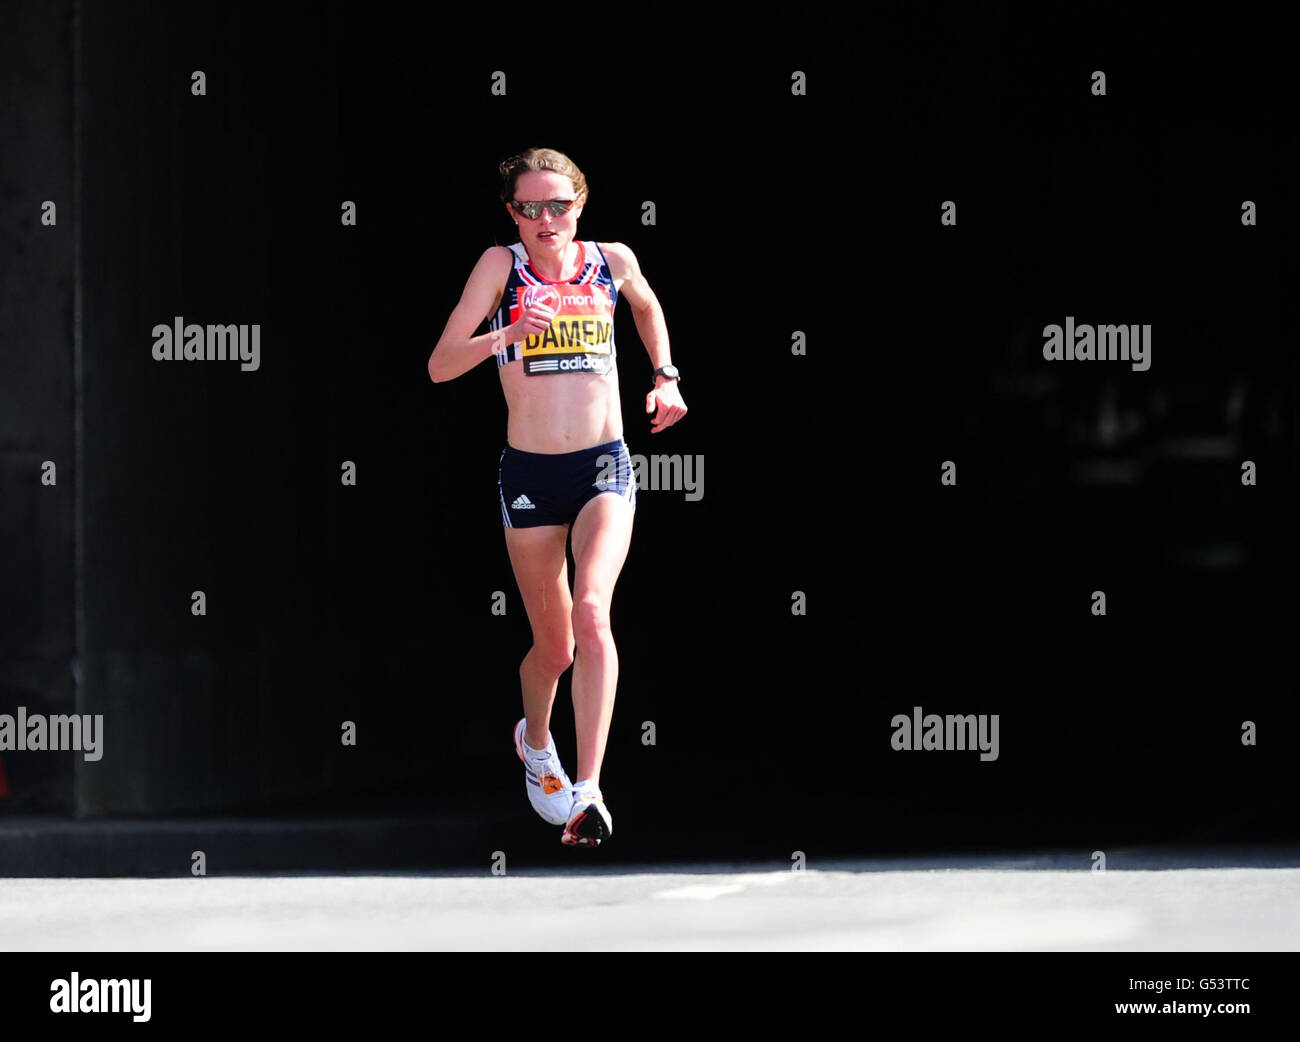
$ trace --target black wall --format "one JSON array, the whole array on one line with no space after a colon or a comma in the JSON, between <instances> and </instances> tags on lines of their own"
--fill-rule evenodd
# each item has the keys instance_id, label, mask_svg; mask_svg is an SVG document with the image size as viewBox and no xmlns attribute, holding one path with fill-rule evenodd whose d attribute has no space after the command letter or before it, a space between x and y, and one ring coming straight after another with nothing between
<instances>
[{"instance_id":1,"label":"black wall","mask_svg":"<svg viewBox=\"0 0 1300 1042\"><path fill-rule=\"evenodd\" d=\"M846 15L749 40L649 18L631 37L554 26L530 35L505 16L469 21L398 4L271 13L233 5L91 4L11 9L40 65L8 65L5 180L4 431L5 703L58 706L71 700L73 520L82 525L83 673L76 706L105 716L106 757L74 769L66 754L2 754L18 807L31 786L52 806L89 815L526 808L507 732L520 713L517 667L530 639L500 531L495 482L507 417L492 366L434 386L424 365L481 249L514 240L496 197L495 162L534 143L569 152L593 190L580 235L629 243L664 307L689 416L653 437L641 412L650 370L628 310L617 321L626 438L633 452L704 455L705 498L645 489L612 613L622 672L602 786L639 854L705 850L1107 843L1295 836L1294 818L1278 815L1294 713L1290 660L1297 475L1292 243L1295 142L1278 65L1233 56L1211 26L1143 27L1112 7L1053 22L1008 12ZM1070 313L1080 322L1152 324L1152 367L1043 361L1041 328ZM261 368L153 360L151 327L179 315L198 323L261 323ZM1001 757L892 751L890 719L917 704L930 713L999 713ZM82 328L78 393L72 291L73 90L79 100ZM71 460L80 416L80 503L64 466L57 490L39 487L35 460ZM574 745L566 675L552 729L570 767ZM58 231L35 223L42 198L62 199ZM1260 227L1240 226L1241 200L1258 203ZM790 70L807 72L809 97L790 96ZM341 747L340 721L357 721L360 745ZM958 486L940 487L941 461L957 462ZM1087 92L1096 68L1108 72L1108 97ZM1258 463L1259 486L1239 484L1243 459ZM1258 723L1259 746L1241 746L1241 721ZM340 225L342 201L357 202L359 227ZM807 332L808 357L790 355L791 331ZM358 486L340 485L341 461L357 462ZM959 225L939 226L940 203L952 199ZM207 592L207 617L190 614L191 591ZM1095 589L1108 593L1108 616L1089 613ZM488 93L496 69L508 73L506 97ZM807 592L808 616L790 614L794 590ZM207 96L190 94L194 69L207 73ZM657 204L657 226L639 223L645 199ZM642 722L655 721L658 745L640 744ZM509 614L490 614L496 590L507 591Z\"/></svg>"},{"instance_id":2,"label":"black wall","mask_svg":"<svg viewBox=\"0 0 1300 1042\"><path fill-rule=\"evenodd\" d=\"M72 9L70 5L31 2L0 4L0 340L0 713L13 714L19 705L44 715L76 712L74 621L74 500L75 494L73 362L75 211L72 197L74 142ZM0 755L0 810L71 810L73 803L72 758L53 754ZM54 203L53 224L41 224L46 201ZM52 484L41 484L47 461L53 465Z\"/></svg>"}]
</instances>

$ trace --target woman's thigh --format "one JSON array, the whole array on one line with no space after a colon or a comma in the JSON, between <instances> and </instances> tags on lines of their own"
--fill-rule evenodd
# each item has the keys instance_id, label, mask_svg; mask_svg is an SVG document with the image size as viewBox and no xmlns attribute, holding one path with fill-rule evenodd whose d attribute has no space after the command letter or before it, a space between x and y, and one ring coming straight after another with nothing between
<instances>
[{"instance_id":1,"label":"woman's thigh","mask_svg":"<svg viewBox=\"0 0 1300 1042\"><path fill-rule=\"evenodd\" d=\"M535 643L547 642L554 646L571 647L573 642L571 620L572 602L568 581L566 546L569 529L567 525L546 525L524 528L503 528L510 560L532 629Z\"/></svg>"},{"instance_id":2,"label":"woman's thigh","mask_svg":"<svg viewBox=\"0 0 1300 1042\"><path fill-rule=\"evenodd\" d=\"M595 496L583 506L573 525L573 551L575 562L573 601L594 600L607 609L612 598L614 588L627 556L633 526L634 510L627 499L617 494L605 493Z\"/></svg>"}]
</instances>

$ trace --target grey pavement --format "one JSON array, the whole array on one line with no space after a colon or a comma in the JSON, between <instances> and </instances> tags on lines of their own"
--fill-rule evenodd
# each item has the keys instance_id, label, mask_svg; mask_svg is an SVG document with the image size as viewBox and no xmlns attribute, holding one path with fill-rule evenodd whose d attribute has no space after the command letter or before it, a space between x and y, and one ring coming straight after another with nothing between
<instances>
[{"instance_id":1,"label":"grey pavement","mask_svg":"<svg viewBox=\"0 0 1300 1042\"><path fill-rule=\"evenodd\" d=\"M0 880L0 945L9 950L536 950L540 943L550 950L991 950L1268 951L1300 948L1300 869L1295 864L1197 867L1197 858L1130 859L1135 863L1172 866L1139 868L1059 868L1059 857L1013 859L942 858L828 862L795 872L785 865L695 865L531 870L473 873L305 876L295 875L148 879L88 878Z\"/></svg>"}]
</instances>

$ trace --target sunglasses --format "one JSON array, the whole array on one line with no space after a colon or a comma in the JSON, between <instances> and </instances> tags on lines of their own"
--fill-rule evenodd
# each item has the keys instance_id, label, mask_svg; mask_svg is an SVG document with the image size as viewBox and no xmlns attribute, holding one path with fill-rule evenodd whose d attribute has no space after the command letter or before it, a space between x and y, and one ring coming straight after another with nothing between
<instances>
[{"instance_id":1,"label":"sunglasses","mask_svg":"<svg viewBox=\"0 0 1300 1042\"><path fill-rule=\"evenodd\" d=\"M552 216L557 217L563 216L575 203L577 199L550 199L552 200L522 202L514 200L511 205L520 214L530 219L536 219L541 216L543 209L549 210Z\"/></svg>"}]
</instances>

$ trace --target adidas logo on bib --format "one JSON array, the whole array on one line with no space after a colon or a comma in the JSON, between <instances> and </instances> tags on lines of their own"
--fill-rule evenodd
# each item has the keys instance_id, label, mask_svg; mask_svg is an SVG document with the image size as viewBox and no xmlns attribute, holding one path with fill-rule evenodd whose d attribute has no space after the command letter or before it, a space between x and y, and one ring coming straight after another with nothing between
<instances>
[{"instance_id":1,"label":"adidas logo on bib","mask_svg":"<svg viewBox=\"0 0 1300 1042\"><path fill-rule=\"evenodd\" d=\"M526 495L521 495L512 502L512 509L535 509L535 505L528 499Z\"/></svg>"}]
</instances>

